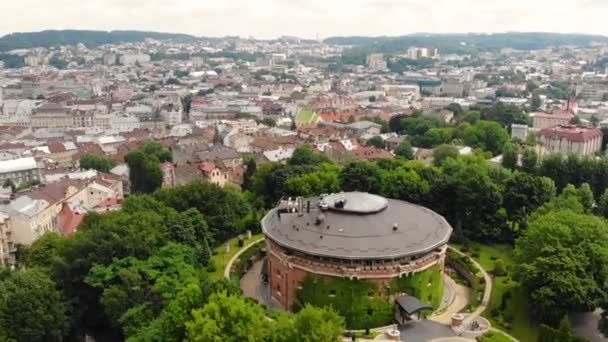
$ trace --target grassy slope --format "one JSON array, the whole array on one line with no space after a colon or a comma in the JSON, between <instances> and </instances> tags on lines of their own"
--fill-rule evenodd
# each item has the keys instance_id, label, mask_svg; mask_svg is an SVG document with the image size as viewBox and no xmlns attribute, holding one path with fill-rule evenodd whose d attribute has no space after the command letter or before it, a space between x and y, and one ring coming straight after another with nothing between
<instances>
[{"instance_id":1,"label":"grassy slope","mask_svg":"<svg viewBox=\"0 0 608 342\"><path fill-rule=\"evenodd\" d=\"M234 238L229 240L230 248L230 252L225 254L225 243L215 249L213 254L212 259L216 267L215 271L209 274L210 278L214 280L218 280L222 278L226 266L229 261L241 248L238 247L238 238ZM247 246L251 242L263 237L263 233L252 235L252 239L244 239L244 243L243 246Z\"/></svg>"},{"instance_id":2,"label":"grassy slope","mask_svg":"<svg viewBox=\"0 0 608 342\"><path fill-rule=\"evenodd\" d=\"M530 316L529 304L521 287L518 283L510 279L510 274L504 277L496 277L493 282L493 290L489 306L484 313L483 316L489 320L494 327L505 331L517 338L522 342L532 342L536 341L538 332L537 327L531 324L532 319ZM486 271L490 271L494 269L494 260L501 258L509 270L513 265L512 247L507 245L495 245L489 246L476 243L472 243L470 248L474 250L479 249L479 255L476 259ZM503 313L503 317L512 317L513 321L510 325L503 320L497 319L491 315L493 309L501 306L503 294L509 291L511 292L511 298L507 302L506 308Z\"/></svg>"},{"instance_id":3,"label":"grassy slope","mask_svg":"<svg viewBox=\"0 0 608 342\"><path fill-rule=\"evenodd\" d=\"M314 123L318 122L319 118L317 114L313 111L308 109L301 109L296 116L296 122L301 123Z\"/></svg>"}]
</instances>

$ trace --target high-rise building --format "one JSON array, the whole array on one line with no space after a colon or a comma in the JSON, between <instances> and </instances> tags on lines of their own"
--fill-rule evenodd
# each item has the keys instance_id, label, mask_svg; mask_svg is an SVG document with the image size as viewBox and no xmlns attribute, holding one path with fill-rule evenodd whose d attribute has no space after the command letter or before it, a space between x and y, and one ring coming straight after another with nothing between
<instances>
[{"instance_id":1,"label":"high-rise building","mask_svg":"<svg viewBox=\"0 0 608 342\"><path fill-rule=\"evenodd\" d=\"M367 56L366 63L369 68L374 71L383 71L387 69L387 64L384 58L383 54L375 53L377 54L371 54Z\"/></svg>"}]
</instances>

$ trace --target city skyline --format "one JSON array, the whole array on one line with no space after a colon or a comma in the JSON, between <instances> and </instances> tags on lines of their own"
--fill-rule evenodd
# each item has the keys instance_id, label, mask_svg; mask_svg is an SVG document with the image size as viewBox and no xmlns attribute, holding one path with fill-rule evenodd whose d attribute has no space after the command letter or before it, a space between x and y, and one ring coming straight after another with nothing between
<instances>
[{"instance_id":1,"label":"city skyline","mask_svg":"<svg viewBox=\"0 0 608 342\"><path fill-rule=\"evenodd\" d=\"M156 0L94 0L83 3L73 0L57 0L51 5L41 0L25 0L19 3L5 3L0 6L0 35L16 32L25 32L52 29L133 30L185 33L200 36L220 36L235 35L244 37L271 38L287 35L309 38L358 35L373 36L396 36L419 32L432 33L455 33L468 32L481 33L514 31L531 32L583 33L608 35L608 30L602 20L608 13L608 3L596 0L588 0L575 3L568 1L533 1L516 0L505 3L491 3L478 0L462 0L457 8L446 0L438 0L431 6L423 0L360 0L355 3L341 0L329 2L317 0L261 0L254 3L242 0L226 2L197 2L189 0L180 0L168 3ZM15 21L15 14L24 9L28 9L27 15Z\"/></svg>"}]
</instances>

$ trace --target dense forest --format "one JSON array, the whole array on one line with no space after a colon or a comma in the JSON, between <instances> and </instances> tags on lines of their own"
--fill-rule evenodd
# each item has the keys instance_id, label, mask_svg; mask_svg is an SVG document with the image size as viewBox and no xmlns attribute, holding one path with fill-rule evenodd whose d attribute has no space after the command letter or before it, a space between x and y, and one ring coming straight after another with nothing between
<instances>
[{"instance_id":1,"label":"dense forest","mask_svg":"<svg viewBox=\"0 0 608 342\"><path fill-rule=\"evenodd\" d=\"M415 34L393 37L365 37L361 36L343 37L331 37L325 40L324 43L343 45L350 45L370 48L377 52L391 53L402 51L412 46L423 46L436 47L443 53L469 53L479 51L497 51L503 48L510 48L524 50L535 50L558 45L588 45L592 42L608 42L608 37L604 36L580 34L536 33L513 33L482 34Z\"/></svg>"},{"instance_id":2,"label":"dense forest","mask_svg":"<svg viewBox=\"0 0 608 342\"><path fill-rule=\"evenodd\" d=\"M15 49L25 49L37 47L49 47L65 45L74 45L81 43L90 48L105 44L116 44L126 42L137 42L142 41L147 38L158 39L175 39L185 41L193 41L196 37L186 34L166 33L139 31L99 31L77 30L48 30L37 32L19 32L6 35L0 38L0 51L9 51Z\"/></svg>"}]
</instances>

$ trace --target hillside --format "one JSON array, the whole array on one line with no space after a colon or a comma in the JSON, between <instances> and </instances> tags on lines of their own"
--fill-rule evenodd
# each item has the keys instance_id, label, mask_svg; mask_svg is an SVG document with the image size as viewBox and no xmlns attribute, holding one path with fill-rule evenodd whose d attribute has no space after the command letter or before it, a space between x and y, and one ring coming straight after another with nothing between
<instances>
[{"instance_id":1,"label":"hillside","mask_svg":"<svg viewBox=\"0 0 608 342\"><path fill-rule=\"evenodd\" d=\"M98 31L76 30L45 30L47 31L15 33L9 34L0 38L0 51L7 51L15 49L31 48L36 47L50 47L64 45L74 45L81 43L90 48L105 44L113 44L125 42L137 42L142 41L147 38L158 39L175 39L187 41L195 40L196 37L185 34L166 33L137 31Z\"/></svg>"},{"instance_id":2,"label":"hillside","mask_svg":"<svg viewBox=\"0 0 608 342\"><path fill-rule=\"evenodd\" d=\"M385 36L379 37L364 37L360 36L342 37L332 37L325 39L326 43L342 45L352 45L367 48L380 52L390 53L404 50L411 46L436 47L443 53L486 51L497 51L503 48L510 48L524 50L536 50L558 45L574 45L581 46L588 45L592 42L608 42L608 37L596 35L578 34L567 34L532 32L526 33L510 32L508 33L484 34L415 34L392 37Z\"/></svg>"}]
</instances>

